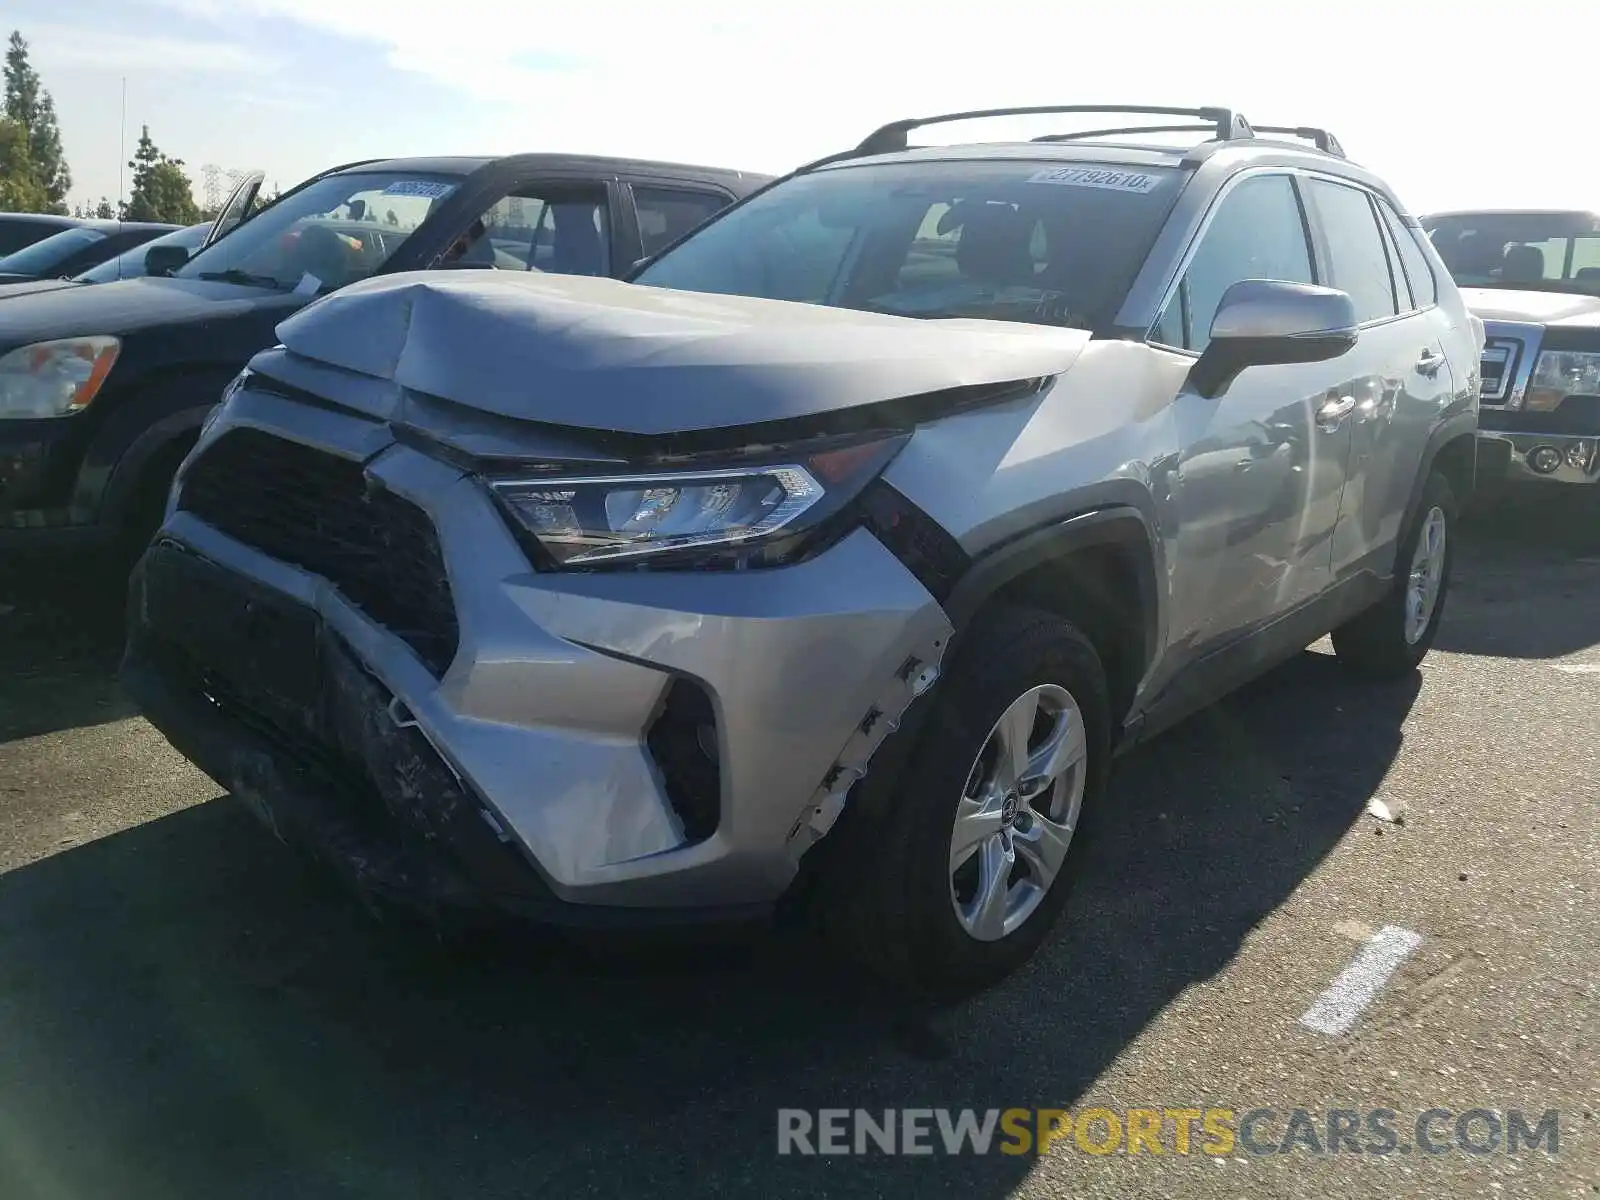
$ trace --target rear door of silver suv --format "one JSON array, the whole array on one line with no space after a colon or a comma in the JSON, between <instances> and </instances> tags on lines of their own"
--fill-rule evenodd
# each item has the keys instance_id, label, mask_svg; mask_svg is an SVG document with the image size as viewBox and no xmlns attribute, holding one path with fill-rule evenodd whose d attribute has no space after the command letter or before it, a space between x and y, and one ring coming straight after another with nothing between
<instances>
[{"instance_id":1,"label":"rear door of silver suv","mask_svg":"<svg viewBox=\"0 0 1600 1200\"><path fill-rule=\"evenodd\" d=\"M1446 359L1443 321L1430 276L1413 287L1407 274L1405 248L1395 240L1396 233L1409 237L1396 216L1384 198L1348 180L1308 175L1303 181L1313 232L1327 283L1353 296L1362 325L1356 350L1361 370L1352 372L1340 407L1347 405L1350 447L1346 480L1331 547L1331 578L1335 584L1367 569L1387 577L1413 483L1437 415L1450 403L1455 387ZM1424 269L1427 265L1413 242L1408 247Z\"/></svg>"}]
</instances>

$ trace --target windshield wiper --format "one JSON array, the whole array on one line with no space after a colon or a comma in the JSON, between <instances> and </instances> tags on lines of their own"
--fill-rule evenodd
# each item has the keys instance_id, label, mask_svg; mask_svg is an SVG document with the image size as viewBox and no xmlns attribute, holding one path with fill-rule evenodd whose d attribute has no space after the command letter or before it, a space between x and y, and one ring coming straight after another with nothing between
<instances>
[{"instance_id":1,"label":"windshield wiper","mask_svg":"<svg viewBox=\"0 0 1600 1200\"><path fill-rule=\"evenodd\" d=\"M275 290L284 290L286 285L274 277L246 272L237 268L229 268L228 270L217 272L201 272L196 277L202 280L224 282L250 286L266 287Z\"/></svg>"}]
</instances>

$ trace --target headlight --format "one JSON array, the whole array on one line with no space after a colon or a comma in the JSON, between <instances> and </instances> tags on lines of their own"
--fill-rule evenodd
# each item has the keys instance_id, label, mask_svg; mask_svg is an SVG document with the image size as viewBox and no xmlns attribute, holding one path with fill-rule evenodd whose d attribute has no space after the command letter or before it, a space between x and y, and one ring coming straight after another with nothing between
<instances>
[{"instance_id":1,"label":"headlight","mask_svg":"<svg viewBox=\"0 0 1600 1200\"><path fill-rule=\"evenodd\" d=\"M1570 395L1600 394L1600 353L1561 351L1544 351L1539 355L1526 393L1525 409L1535 411L1553 411Z\"/></svg>"},{"instance_id":2,"label":"headlight","mask_svg":"<svg viewBox=\"0 0 1600 1200\"><path fill-rule=\"evenodd\" d=\"M871 441L802 448L802 453L704 469L668 469L609 475L560 474L536 479L494 480L491 485L514 519L529 531L557 565L583 567L675 560L686 554L700 560L724 558L730 567L784 562L879 474L908 438L903 434Z\"/></svg>"},{"instance_id":3,"label":"headlight","mask_svg":"<svg viewBox=\"0 0 1600 1200\"><path fill-rule=\"evenodd\" d=\"M92 401L112 369L120 349L120 339L110 336L91 336L40 342L21 347L0 358L0 418L31 418L67 416L81 411Z\"/></svg>"}]
</instances>

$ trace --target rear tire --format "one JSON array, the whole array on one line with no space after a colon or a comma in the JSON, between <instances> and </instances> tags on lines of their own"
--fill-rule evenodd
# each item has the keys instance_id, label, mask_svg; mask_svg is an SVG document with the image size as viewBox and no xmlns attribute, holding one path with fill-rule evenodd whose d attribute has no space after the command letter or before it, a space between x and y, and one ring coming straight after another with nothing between
<instances>
[{"instance_id":1,"label":"rear tire","mask_svg":"<svg viewBox=\"0 0 1600 1200\"><path fill-rule=\"evenodd\" d=\"M1110 710L1105 670L1092 643L1071 623L1039 609L1005 607L982 617L960 643L910 764L882 814L848 808L830 839L820 898L824 934L835 947L879 976L923 999L953 1000L989 987L1022 966L1044 940L1066 903L1084 848L1085 816L1101 802L1110 761Z\"/></svg>"},{"instance_id":2,"label":"rear tire","mask_svg":"<svg viewBox=\"0 0 1600 1200\"><path fill-rule=\"evenodd\" d=\"M1420 664L1435 639L1448 594L1459 515L1458 503L1446 478L1436 471L1427 478L1418 509L1402 543L1391 588L1380 601L1332 633L1333 646L1340 660L1356 672L1373 679L1392 679L1406 676Z\"/></svg>"}]
</instances>

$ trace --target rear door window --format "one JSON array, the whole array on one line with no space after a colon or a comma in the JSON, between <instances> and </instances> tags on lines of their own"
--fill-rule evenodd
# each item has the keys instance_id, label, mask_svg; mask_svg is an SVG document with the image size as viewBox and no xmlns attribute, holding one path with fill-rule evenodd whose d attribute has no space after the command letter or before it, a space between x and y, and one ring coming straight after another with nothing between
<instances>
[{"instance_id":1,"label":"rear door window","mask_svg":"<svg viewBox=\"0 0 1600 1200\"><path fill-rule=\"evenodd\" d=\"M643 256L652 256L712 217L732 201L725 195L712 191L637 185L632 188Z\"/></svg>"},{"instance_id":2,"label":"rear door window","mask_svg":"<svg viewBox=\"0 0 1600 1200\"><path fill-rule=\"evenodd\" d=\"M1353 300L1359 322L1364 323L1396 315L1399 309L1387 252L1368 193L1363 189L1319 179L1310 179L1309 190L1328 254L1330 269L1329 285L1347 293Z\"/></svg>"},{"instance_id":3,"label":"rear door window","mask_svg":"<svg viewBox=\"0 0 1600 1200\"><path fill-rule=\"evenodd\" d=\"M1437 303L1437 283L1430 264L1417 239L1421 234L1407 227L1393 208L1380 198L1377 206L1398 249L1402 268L1410 287L1415 305L1421 309Z\"/></svg>"}]
</instances>

